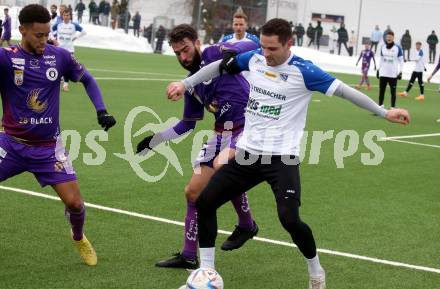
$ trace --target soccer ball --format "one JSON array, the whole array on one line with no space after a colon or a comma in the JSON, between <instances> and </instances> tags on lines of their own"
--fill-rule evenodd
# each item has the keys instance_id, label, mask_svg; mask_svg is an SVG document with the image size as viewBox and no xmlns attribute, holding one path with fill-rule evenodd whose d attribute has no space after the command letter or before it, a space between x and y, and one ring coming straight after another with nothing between
<instances>
[{"instance_id":1,"label":"soccer ball","mask_svg":"<svg viewBox=\"0 0 440 289\"><path fill-rule=\"evenodd\" d=\"M223 289L224 285L223 280L219 273L213 269L209 268L200 268L193 271L190 275L187 280L186 284L178 289Z\"/></svg>"}]
</instances>

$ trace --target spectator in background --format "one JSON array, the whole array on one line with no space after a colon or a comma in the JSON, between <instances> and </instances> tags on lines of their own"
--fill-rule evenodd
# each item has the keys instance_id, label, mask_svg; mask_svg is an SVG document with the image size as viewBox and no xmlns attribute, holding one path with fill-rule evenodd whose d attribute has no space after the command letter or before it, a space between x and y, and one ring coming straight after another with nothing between
<instances>
[{"instance_id":1,"label":"spectator in background","mask_svg":"<svg viewBox=\"0 0 440 289\"><path fill-rule=\"evenodd\" d=\"M376 25L375 28L376 29L372 32L370 42L371 40L371 47L372 51L374 47L374 53L378 52L377 51L377 47L382 38L382 33L378 25Z\"/></svg>"},{"instance_id":2,"label":"spectator in background","mask_svg":"<svg viewBox=\"0 0 440 289\"><path fill-rule=\"evenodd\" d=\"M137 10L133 18L133 28L134 36L140 37L139 36L141 20L141 16Z\"/></svg>"},{"instance_id":3,"label":"spectator in background","mask_svg":"<svg viewBox=\"0 0 440 289\"><path fill-rule=\"evenodd\" d=\"M111 6L109 2L105 0L103 6L101 22L102 26L108 27L109 25L109 17L111 10Z\"/></svg>"},{"instance_id":4,"label":"spectator in background","mask_svg":"<svg viewBox=\"0 0 440 289\"><path fill-rule=\"evenodd\" d=\"M386 36L389 32L393 32L390 26L391 25L387 25L387 29L383 32L382 39L383 37L383 42L386 43Z\"/></svg>"},{"instance_id":5,"label":"spectator in background","mask_svg":"<svg viewBox=\"0 0 440 289\"><path fill-rule=\"evenodd\" d=\"M3 24L2 25L3 29L3 33L1 34L0 43L0 47L2 47L4 42L6 41L7 45L10 46L11 46L10 40L11 38L11 18L9 15L9 10L8 8L4 8L4 15L5 15Z\"/></svg>"},{"instance_id":6,"label":"spectator in background","mask_svg":"<svg viewBox=\"0 0 440 289\"><path fill-rule=\"evenodd\" d=\"M321 21L318 20L317 22L317 26L314 28L315 32L315 43L318 51L320 48L320 38L322 37L323 33L323 29L321 25Z\"/></svg>"},{"instance_id":7,"label":"spectator in background","mask_svg":"<svg viewBox=\"0 0 440 289\"><path fill-rule=\"evenodd\" d=\"M348 33L345 27L345 23L341 23L340 27L337 31L338 37L338 55L340 55L341 51L341 45L344 44L348 54L350 54L347 45L348 37Z\"/></svg>"},{"instance_id":8,"label":"spectator in background","mask_svg":"<svg viewBox=\"0 0 440 289\"><path fill-rule=\"evenodd\" d=\"M299 24L295 27L294 31L297 37L297 40L298 46L302 46L303 42L303 37L305 33L305 30L301 23L297 23Z\"/></svg>"},{"instance_id":9,"label":"spectator in background","mask_svg":"<svg viewBox=\"0 0 440 289\"><path fill-rule=\"evenodd\" d=\"M114 0L112 5L111 8L111 12L110 10L111 16L111 25L113 30L115 30L117 27L118 29L119 16L121 12L120 10L120 6L118 0Z\"/></svg>"},{"instance_id":10,"label":"spectator in background","mask_svg":"<svg viewBox=\"0 0 440 289\"><path fill-rule=\"evenodd\" d=\"M98 6L98 10L99 18L100 25L103 25L103 16L105 1L103 0L101 0Z\"/></svg>"},{"instance_id":11,"label":"spectator in background","mask_svg":"<svg viewBox=\"0 0 440 289\"><path fill-rule=\"evenodd\" d=\"M3 31L3 21L4 20L0 19L0 39Z\"/></svg>"},{"instance_id":12,"label":"spectator in background","mask_svg":"<svg viewBox=\"0 0 440 289\"><path fill-rule=\"evenodd\" d=\"M348 44L349 56L353 56L354 54L354 48L357 44L357 37L354 29L351 29L351 32L350 32Z\"/></svg>"},{"instance_id":13,"label":"spectator in background","mask_svg":"<svg viewBox=\"0 0 440 289\"><path fill-rule=\"evenodd\" d=\"M312 27L312 23L309 23L309 25L307 29L306 34L309 39L309 42L308 47L312 46L310 45L313 44L314 44L315 36L315 31L313 25Z\"/></svg>"},{"instance_id":14,"label":"spectator in background","mask_svg":"<svg viewBox=\"0 0 440 289\"><path fill-rule=\"evenodd\" d=\"M91 1L88 6L90 15L91 23L96 24L94 25L99 25L99 9L97 5L94 0L91 0Z\"/></svg>"},{"instance_id":15,"label":"spectator in background","mask_svg":"<svg viewBox=\"0 0 440 289\"><path fill-rule=\"evenodd\" d=\"M408 61L412 61L410 59L410 52L412 40L411 37L409 30L406 30L401 39L401 45L403 52L404 62ZM407 51L407 59L405 56L405 51Z\"/></svg>"},{"instance_id":16,"label":"spectator in background","mask_svg":"<svg viewBox=\"0 0 440 289\"><path fill-rule=\"evenodd\" d=\"M428 36L427 41L429 48L429 63L431 63L431 64L435 62L436 54L436 47L439 41L437 36L434 30L433 30L431 34Z\"/></svg>"},{"instance_id":17,"label":"spectator in background","mask_svg":"<svg viewBox=\"0 0 440 289\"><path fill-rule=\"evenodd\" d=\"M338 38L337 29L335 25L333 25L331 31L330 29L329 38L329 48L330 48L329 52L332 54L334 54L337 46L337 42Z\"/></svg>"},{"instance_id":18,"label":"spectator in background","mask_svg":"<svg viewBox=\"0 0 440 289\"><path fill-rule=\"evenodd\" d=\"M77 12L77 19L78 23L80 23L81 25L82 21L83 13L86 8L83 2L81 1L83 0L80 0L79 3L77 3L75 7L75 11Z\"/></svg>"},{"instance_id":19,"label":"spectator in background","mask_svg":"<svg viewBox=\"0 0 440 289\"><path fill-rule=\"evenodd\" d=\"M143 37L147 38L149 44L151 44L152 40L152 25L151 23L148 27L144 27L143 36Z\"/></svg>"},{"instance_id":20,"label":"spectator in background","mask_svg":"<svg viewBox=\"0 0 440 289\"><path fill-rule=\"evenodd\" d=\"M121 26L124 30L125 33L128 34L129 24L131 19L131 15L127 8L123 8L122 3L121 6L121 11L120 18Z\"/></svg>"},{"instance_id":21,"label":"spectator in background","mask_svg":"<svg viewBox=\"0 0 440 289\"><path fill-rule=\"evenodd\" d=\"M51 18L51 23L50 21L51 26L55 24L55 22L57 22L59 18L58 13L57 15L58 7L56 5L52 5L50 6Z\"/></svg>"},{"instance_id":22,"label":"spectator in background","mask_svg":"<svg viewBox=\"0 0 440 289\"><path fill-rule=\"evenodd\" d=\"M154 53L158 53L160 54L162 53L162 49L163 43L165 39L166 35L166 30L161 24L158 30L157 29L156 36L157 40L155 49Z\"/></svg>"}]
</instances>

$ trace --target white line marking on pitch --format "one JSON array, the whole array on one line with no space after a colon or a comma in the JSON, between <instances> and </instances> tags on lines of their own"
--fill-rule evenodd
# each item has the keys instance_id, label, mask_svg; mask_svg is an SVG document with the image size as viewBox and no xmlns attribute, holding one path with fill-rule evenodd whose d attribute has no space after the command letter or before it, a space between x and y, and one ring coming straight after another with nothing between
<instances>
[{"instance_id":1,"label":"white line marking on pitch","mask_svg":"<svg viewBox=\"0 0 440 289\"><path fill-rule=\"evenodd\" d=\"M316 249L321 253L338 256L367 261L376 263L422 271L436 273L440 274L440 269L403 263L359 255L324 249ZM119 209L98 205L85 202L87 207L119 214L126 215L159 222L181 226L185 223L163 218L151 216ZM47 199L59 201L61 200L57 197L28 190L4 186L0 186L1 190L16 192ZM264 238L258 237L254 237L254 240L272 244L296 248L296 246L292 243ZM220 230L218 232L222 234L229 235L232 233L228 231Z\"/></svg>"},{"instance_id":2,"label":"white line marking on pitch","mask_svg":"<svg viewBox=\"0 0 440 289\"><path fill-rule=\"evenodd\" d=\"M135 74L140 75L138 74L151 75L158 75L171 76L176 77L183 78L186 76L182 74L170 74L166 73L154 72L130 71L113 70L107 69L90 68L86 69L90 71L105 72L118 73L131 74Z\"/></svg>"},{"instance_id":3,"label":"white line marking on pitch","mask_svg":"<svg viewBox=\"0 0 440 289\"><path fill-rule=\"evenodd\" d=\"M416 138L429 137L436 136L440 136L440 133L435 133L431 134L425 134L413 135L399 136L395 136L382 138L382 140L392 140L401 139Z\"/></svg>"},{"instance_id":4,"label":"white line marking on pitch","mask_svg":"<svg viewBox=\"0 0 440 289\"><path fill-rule=\"evenodd\" d=\"M440 146L436 145L427 144L415 142L410 141L406 141L394 139L390 139L386 141L390 141L404 143L409 144L423 146L428 147L439 148L440 150Z\"/></svg>"},{"instance_id":5,"label":"white line marking on pitch","mask_svg":"<svg viewBox=\"0 0 440 289\"><path fill-rule=\"evenodd\" d=\"M96 80L112 80L131 81L165 81L170 82L177 81L180 79L171 79L153 78L130 78L112 77L95 77Z\"/></svg>"},{"instance_id":6,"label":"white line marking on pitch","mask_svg":"<svg viewBox=\"0 0 440 289\"><path fill-rule=\"evenodd\" d=\"M423 90L428 91L439 92L439 90L437 89L432 89L424 87L426 88ZM371 85L371 87L377 88L380 86L378 85ZM355 84L347 84L350 86L355 87L353 86L358 85L357 83ZM402 85L400 86L396 86L399 88L405 88L407 87Z\"/></svg>"}]
</instances>

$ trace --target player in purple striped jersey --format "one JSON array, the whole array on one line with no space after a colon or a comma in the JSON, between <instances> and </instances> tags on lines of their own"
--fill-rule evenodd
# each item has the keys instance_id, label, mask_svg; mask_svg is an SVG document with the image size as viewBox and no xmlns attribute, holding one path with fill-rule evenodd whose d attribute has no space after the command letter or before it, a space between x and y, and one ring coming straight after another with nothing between
<instances>
[{"instance_id":1,"label":"player in purple striped jersey","mask_svg":"<svg viewBox=\"0 0 440 289\"><path fill-rule=\"evenodd\" d=\"M196 268L198 264L197 259L197 243L198 239L197 222L197 212L195 206L195 202L198 196L216 170L224 163L235 154L235 145L242 131L244 123L244 112L248 99L249 85L242 75L226 75L198 85L193 90L185 93L183 120L167 130L145 138L138 146L137 152L145 152L165 141L176 138L193 130L197 121L203 118L205 109L214 114L215 120L214 128L215 135L204 144L194 165L200 173L194 173L185 189L187 204L187 211L185 221L184 249L170 259L158 262L157 266L161 267ZM259 46L252 41L242 41L235 43L225 43L217 44L207 48L202 52L196 31L189 25L183 24L174 28L169 35L170 43L181 65L192 74L196 73L200 68L214 61L221 59L228 53L238 53L255 49ZM232 201L238 216L238 225L234 232L222 246L222 250L231 250L239 248L249 239L257 234L258 228L251 216L246 194L244 192Z\"/></svg>"},{"instance_id":2,"label":"player in purple striped jersey","mask_svg":"<svg viewBox=\"0 0 440 289\"><path fill-rule=\"evenodd\" d=\"M3 33L0 36L0 47L4 44L2 43L6 41L8 47L9 46L11 45L10 41L11 37L11 18L9 15L9 10L8 8L4 8L4 12L5 18L4 16L4 21L2 24L3 29Z\"/></svg>"},{"instance_id":3,"label":"player in purple striped jersey","mask_svg":"<svg viewBox=\"0 0 440 289\"><path fill-rule=\"evenodd\" d=\"M0 182L24 172L32 172L42 187L50 184L65 204L65 214L71 225L72 237L75 245L79 251L84 263L91 266L96 265L97 259L94 249L83 233L83 229L85 218L85 209L75 172L61 142L59 122L60 80L62 76L76 82L80 81L84 86L97 111L99 124L107 130L116 123L113 117L107 113L99 87L94 79L87 70L72 57L68 51L51 45L47 45L50 29L50 14L42 5L32 4L21 9L19 16L20 25L19 29L22 36L21 44L7 48L0 48L0 90L3 111L2 126L0 133Z\"/></svg>"},{"instance_id":4,"label":"player in purple striped jersey","mask_svg":"<svg viewBox=\"0 0 440 289\"><path fill-rule=\"evenodd\" d=\"M376 70L376 64L374 56L374 53L370 47L370 43L366 44L365 43L365 48L361 53L356 63L356 67L361 59L362 59L362 69L361 67L362 75L361 80L359 84L355 86L357 89L361 89L362 86L365 82L367 86L367 90L371 90L370 82L368 76L368 72L370 67L371 61L372 59L374 63L374 70Z\"/></svg>"},{"instance_id":5,"label":"player in purple striped jersey","mask_svg":"<svg viewBox=\"0 0 440 289\"><path fill-rule=\"evenodd\" d=\"M439 57L437 65L433 71L429 76L427 80L428 82L429 83L434 75L438 72L439 69L440 71L440 57ZM440 118L436 120L438 121L436 122L439 122L440 124ZM438 92L440 92L440 86L438 89Z\"/></svg>"}]
</instances>

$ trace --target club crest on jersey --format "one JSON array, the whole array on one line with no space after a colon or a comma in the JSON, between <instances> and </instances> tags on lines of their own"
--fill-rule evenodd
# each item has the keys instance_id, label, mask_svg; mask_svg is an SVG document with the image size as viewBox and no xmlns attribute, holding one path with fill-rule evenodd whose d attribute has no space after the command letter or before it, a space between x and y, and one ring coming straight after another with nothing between
<instances>
[{"instance_id":1,"label":"club crest on jersey","mask_svg":"<svg viewBox=\"0 0 440 289\"><path fill-rule=\"evenodd\" d=\"M52 67L47 69L46 74L47 79L53 81L57 80L58 76L58 72L56 68Z\"/></svg>"},{"instance_id":2,"label":"club crest on jersey","mask_svg":"<svg viewBox=\"0 0 440 289\"><path fill-rule=\"evenodd\" d=\"M214 102L209 103L207 107L207 110L212 113L216 113L218 110L219 109L218 104L216 101L212 101Z\"/></svg>"},{"instance_id":3,"label":"club crest on jersey","mask_svg":"<svg viewBox=\"0 0 440 289\"><path fill-rule=\"evenodd\" d=\"M47 100L43 102L39 100L38 99L42 90L43 89L34 89L33 91L32 89L28 96L27 103L28 107L33 111L37 113L41 113L45 111L47 109L48 105L48 104Z\"/></svg>"},{"instance_id":4,"label":"club crest on jersey","mask_svg":"<svg viewBox=\"0 0 440 289\"><path fill-rule=\"evenodd\" d=\"M21 70L16 69L15 71L14 69L14 82L16 86L21 86L23 84L24 80L24 72L25 71Z\"/></svg>"},{"instance_id":5,"label":"club crest on jersey","mask_svg":"<svg viewBox=\"0 0 440 289\"><path fill-rule=\"evenodd\" d=\"M288 77L288 74L282 73L280 73L280 77L283 81L287 81Z\"/></svg>"}]
</instances>

